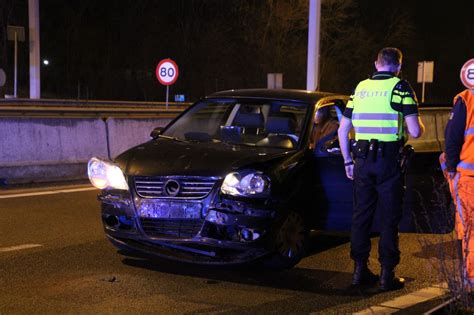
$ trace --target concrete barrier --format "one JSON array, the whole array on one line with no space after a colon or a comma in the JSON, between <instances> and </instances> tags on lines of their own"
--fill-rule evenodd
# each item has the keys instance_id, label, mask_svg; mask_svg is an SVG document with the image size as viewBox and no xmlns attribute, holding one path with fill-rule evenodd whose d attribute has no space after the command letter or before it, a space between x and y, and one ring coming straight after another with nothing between
<instances>
[{"instance_id":1,"label":"concrete barrier","mask_svg":"<svg viewBox=\"0 0 474 315\"><path fill-rule=\"evenodd\" d=\"M162 127L169 123L172 119L135 119L113 118L106 119L106 126L108 127L110 156L114 157L133 146L140 144L150 139L150 134L153 129L157 127Z\"/></svg>"},{"instance_id":2,"label":"concrete barrier","mask_svg":"<svg viewBox=\"0 0 474 315\"><path fill-rule=\"evenodd\" d=\"M184 110L189 107L190 103L171 103L167 106L160 102L139 102L72 100L51 100L12 99L0 101L0 185L35 182L82 179L87 178L86 169L87 162L92 156L105 157L114 157L123 151L150 139L150 132L156 127L162 127Z\"/></svg>"},{"instance_id":3,"label":"concrete barrier","mask_svg":"<svg viewBox=\"0 0 474 315\"><path fill-rule=\"evenodd\" d=\"M146 118L109 118L105 119L77 118L14 118L0 117L0 179L6 179L7 183L11 184L79 179L86 178L86 163L92 156L109 157L114 157L126 149L144 142L150 139L149 134L156 127L165 125L172 119Z\"/></svg>"},{"instance_id":4,"label":"concrete barrier","mask_svg":"<svg viewBox=\"0 0 474 315\"><path fill-rule=\"evenodd\" d=\"M444 135L444 131L450 114L451 108L447 107L437 107L435 108L420 108L420 115L426 129L423 135L417 139L409 138L408 144L410 144L414 147L416 152L424 152L443 151L445 142Z\"/></svg>"}]
</instances>

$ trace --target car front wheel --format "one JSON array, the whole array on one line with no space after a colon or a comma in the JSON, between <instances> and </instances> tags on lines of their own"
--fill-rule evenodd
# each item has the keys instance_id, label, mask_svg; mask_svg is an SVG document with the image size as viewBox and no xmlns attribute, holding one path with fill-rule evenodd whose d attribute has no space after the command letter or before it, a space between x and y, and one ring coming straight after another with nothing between
<instances>
[{"instance_id":1,"label":"car front wheel","mask_svg":"<svg viewBox=\"0 0 474 315\"><path fill-rule=\"evenodd\" d=\"M306 252L306 247L308 239L308 232L305 226L302 215L297 212L291 211L283 223L276 236L273 253L267 258L264 264L268 267L274 269L287 269L291 268L299 262L304 256Z\"/></svg>"}]
</instances>

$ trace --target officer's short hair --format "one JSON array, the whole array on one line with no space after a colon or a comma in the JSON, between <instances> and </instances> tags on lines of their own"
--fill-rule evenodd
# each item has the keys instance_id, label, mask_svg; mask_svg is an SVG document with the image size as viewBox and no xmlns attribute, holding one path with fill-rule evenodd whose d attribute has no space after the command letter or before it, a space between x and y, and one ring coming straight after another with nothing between
<instances>
[{"instance_id":1,"label":"officer's short hair","mask_svg":"<svg viewBox=\"0 0 474 315\"><path fill-rule=\"evenodd\" d=\"M401 65L403 56L401 51L397 48L391 47L387 47L380 50L377 56L377 62L381 64L382 65L384 65L389 66L387 65L397 66Z\"/></svg>"}]
</instances>

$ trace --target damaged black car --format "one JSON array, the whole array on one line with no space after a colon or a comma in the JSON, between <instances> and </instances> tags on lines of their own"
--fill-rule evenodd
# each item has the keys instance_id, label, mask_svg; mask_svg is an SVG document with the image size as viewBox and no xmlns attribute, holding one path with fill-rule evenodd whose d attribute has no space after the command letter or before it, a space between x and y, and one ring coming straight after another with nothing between
<instances>
[{"instance_id":1,"label":"damaged black car","mask_svg":"<svg viewBox=\"0 0 474 315\"><path fill-rule=\"evenodd\" d=\"M204 264L237 264L259 260L275 268L291 268L304 257L310 229L349 230L352 211L352 182L345 177L343 163L334 130L316 140L312 137L315 128L314 119L317 112L324 109L335 123L340 121L348 96L309 91L253 89L218 92L197 102L165 127L152 130L151 140L128 150L111 161L94 157L89 161L88 172L91 182L102 191L99 196L102 209L102 218L106 235L115 246L126 251L137 251L182 261ZM436 163L439 149L423 152L413 161L415 165L407 180L407 192L404 204L405 214L401 231L434 231L445 233L452 230L452 224L430 221L431 217L449 216L449 197L434 202L431 197L423 197L443 179ZM415 222L413 214L423 213L421 221Z\"/></svg>"}]
</instances>

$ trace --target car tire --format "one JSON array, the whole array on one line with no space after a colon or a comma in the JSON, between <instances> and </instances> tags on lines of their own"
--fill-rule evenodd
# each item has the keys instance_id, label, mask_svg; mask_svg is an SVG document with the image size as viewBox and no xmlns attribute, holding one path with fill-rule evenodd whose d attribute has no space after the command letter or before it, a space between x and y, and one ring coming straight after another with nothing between
<instances>
[{"instance_id":1,"label":"car tire","mask_svg":"<svg viewBox=\"0 0 474 315\"><path fill-rule=\"evenodd\" d=\"M304 223L304 218L299 212L291 211L281 226L276 236L274 244L274 250L263 262L264 266L271 269L289 269L296 265L306 254L306 249L309 237L309 232Z\"/></svg>"}]
</instances>

